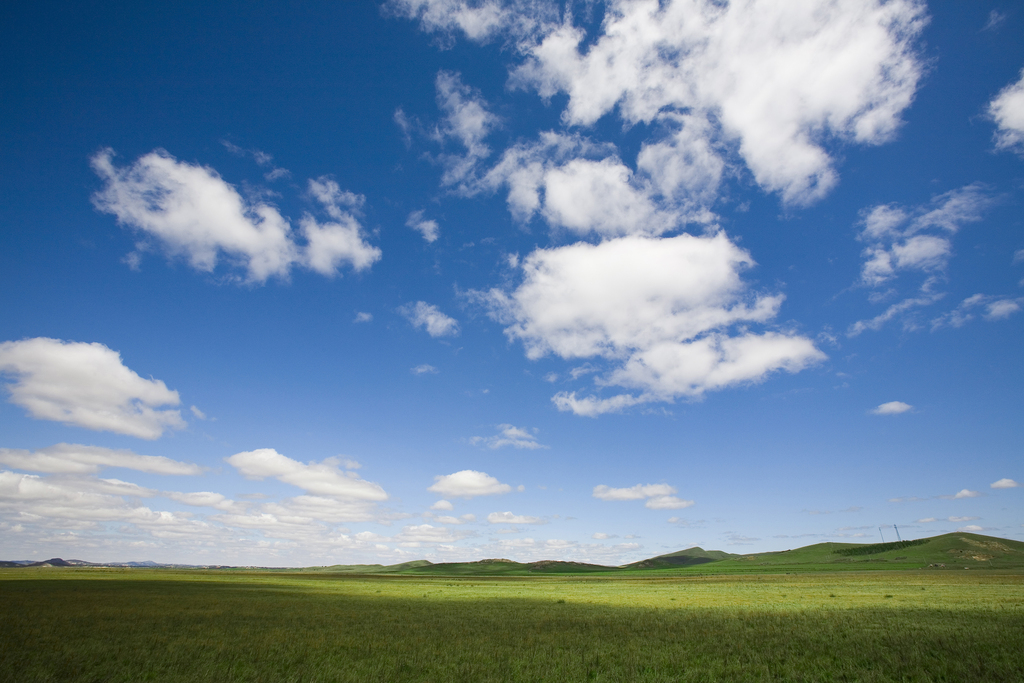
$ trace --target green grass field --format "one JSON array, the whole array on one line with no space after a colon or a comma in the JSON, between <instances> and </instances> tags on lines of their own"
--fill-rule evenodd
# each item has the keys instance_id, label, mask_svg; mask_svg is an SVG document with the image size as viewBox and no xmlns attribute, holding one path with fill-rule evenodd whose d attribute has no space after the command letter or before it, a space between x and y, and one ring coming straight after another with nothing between
<instances>
[{"instance_id":1,"label":"green grass field","mask_svg":"<svg viewBox=\"0 0 1024 683\"><path fill-rule=\"evenodd\" d=\"M1024 681L1024 575L1018 572L982 571L863 572L697 576L674 576L670 574L508 577L374 576L337 573L75 569L0 569L0 681L173 681L899 681Z\"/></svg>"}]
</instances>

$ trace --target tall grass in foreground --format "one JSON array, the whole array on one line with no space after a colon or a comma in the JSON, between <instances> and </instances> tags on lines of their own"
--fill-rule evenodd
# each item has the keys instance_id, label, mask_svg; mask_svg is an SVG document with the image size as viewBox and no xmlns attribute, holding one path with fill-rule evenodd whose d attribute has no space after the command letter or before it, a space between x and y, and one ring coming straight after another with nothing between
<instances>
[{"instance_id":1,"label":"tall grass in foreground","mask_svg":"<svg viewBox=\"0 0 1024 683\"><path fill-rule=\"evenodd\" d=\"M242 575L158 572L111 573L75 571L0 572L0 681L252 681L283 682L382 681L1024 681L1024 576L839 576L597 581L573 578L500 580L402 579L289 575Z\"/></svg>"}]
</instances>

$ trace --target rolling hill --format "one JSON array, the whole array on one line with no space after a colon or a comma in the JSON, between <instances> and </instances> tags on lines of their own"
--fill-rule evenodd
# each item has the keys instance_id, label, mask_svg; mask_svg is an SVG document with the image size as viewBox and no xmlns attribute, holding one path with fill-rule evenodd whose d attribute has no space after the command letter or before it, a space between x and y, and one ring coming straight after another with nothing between
<instances>
[{"instance_id":1,"label":"rolling hill","mask_svg":"<svg viewBox=\"0 0 1024 683\"><path fill-rule=\"evenodd\" d=\"M617 567L575 562L547 560L528 563L521 563L506 559L486 559L473 562L435 564L423 559L392 565L369 564L292 568L167 565L151 562L99 563L53 558L43 561L0 561L0 567L13 568L40 567L109 567L132 568L223 569L274 571L295 571L357 575L463 576L481 577L567 575L651 575L736 574L927 569L936 570L986 569L1024 571L1024 542L970 533L956 532L928 538L887 543L868 544L824 542L789 550L763 553L736 554L693 547Z\"/></svg>"},{"instance_id":2,"label":"rolling hill","mask_svg":"<svg viewBox=\"0 0 1024 683\"><path fill-rule=\"evenodd\" d=\"M627 573L716 574L777 573L819 571L847 571L926 569L938 570L989 569L1024 570L1024 542L968 533L951 533L929 538L889 543L867 544L826 542L789 550L765 553L735 554L696 547L654 557L619 567L567 562L548 561L521 563L503 559L492 559L463 563L422 564L392 572L405 575L490 576L534 576L546 574L623 574Z\"/></svg>"}]
</instances>

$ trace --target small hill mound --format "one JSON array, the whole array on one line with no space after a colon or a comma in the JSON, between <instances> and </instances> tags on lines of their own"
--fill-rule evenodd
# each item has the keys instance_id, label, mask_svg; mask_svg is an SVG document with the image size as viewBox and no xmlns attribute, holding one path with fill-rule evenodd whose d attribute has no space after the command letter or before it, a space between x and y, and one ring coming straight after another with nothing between
<instances>
[{"instance_id":1,"label":"small hill mound","mask_svg":"<svg viewBox=\"0 0 1024 683\"><path fill-rule=\"evenodd\" d=\"M556 561L547 560L531 563L527 567L528 571L534 573L579 573L602 572L613 571L615 568L600 565L577 562L565 561Z\"/></svg>"},{"instance_id":2,"label":"small hill mound","mask_svg":"<svg viewBox=\"0 0 1024 683\"><path fill-rule=\"evenodd\" d=\"M626 565L623 568L636 569L654 569L679 568L711 563L733 558L738 556L722 551L707 551L699 547L691 548L651 558Z\"/></svg>"}]
</instances>

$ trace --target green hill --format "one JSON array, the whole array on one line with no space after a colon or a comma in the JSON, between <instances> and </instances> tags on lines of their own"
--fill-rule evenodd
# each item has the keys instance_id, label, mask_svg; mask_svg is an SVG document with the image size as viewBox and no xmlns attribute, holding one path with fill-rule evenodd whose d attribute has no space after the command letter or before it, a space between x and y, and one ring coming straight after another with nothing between
<instances>
[{"instance_id":1,"label":"green hill","mask_svg":"<svg viewBox=\"0 0 1024 683\"><path fill-rule=\"evenodd\" d=\"M444 576L534 576L548 574L644 573L659 574L730 574L923 569L940 570L987 569L1024 570L1024 542L967 533L951 533L930 538L888 543L868 544L827 542L784 551L747 554L735 554L696 547L654 557L620 567L614 567L572 562L548 561L520 563L505 559L488 559L475 562L431 564L424 562L417 566L408 563L401 569L381 568L373 572Z\"/></svg>"},{"instance_id":2,"label":"green hill","mask_svg":"<svg viewBox=\"0 0 1024 683\"><path fill-rule=\"evenodd\" d=\"M337 574L448 576L484 577L605 574L623 576L642 574L648 575L740 574L922 569L938 570L990 569L1024 571L1024 542L970 533L956 532L928 538L896 542L867 544L826 542L789 550L763 553L737 554L694 547L650 558L619 567L555 560L521 563L506 559L487 559L474 562L433 564L425 559L391 565L369 564L308 567L297 571ZM91 564L77 560L55 558L41 562L21 561L0 561L1 568L93 566L97 567L159 567L154 563ZM215 567L223 570L293 572L295 568ZM189 565L173 565L179 569Z\"/></svg>"},{"instance_id":3,"label":"green hill","mask_svg":"<svg viewBox=\"0 0 1024 683\"><path fill-rule=\"evenodd\" d=\"M555 574L582 574L617 571L619 568L575 562L555 561L540 561L532 563L520 563L505 559L486 559L474 562L433 564L409 568L399 573L405 574L455 576L521 576Z\"/></svg>"},{"instance_id":4,"label":"green hill","mask_svg":"<svg viewBox=\"0 0 1024 683\"><path fill-rule=\"evenodd\" d=\"M691 548L625 565L625 568L636 569L657 569L687 567L710 563L737 557L736 555L720 551L707 551L699 547Z\"/></svg>"},{"instance_id":5,"label":"green hill","mask_svg":"<svg viewBox=\"0 0 1024 683\"><path fill-rule=\"evenodd\" d=\"M336 565L307 568L311 571L338 573L367 574L393 573L397 573L407 569L428 566L433 564L427 560L416 560L393 565L368 564L350 565Z\"/></svg>"},{"instance_id":6,"label":"green hill","mask_svg":"<svg viewBox=\"0 0 1024 683\"><path fill-rule=\"evenodd\" d=\"M700 566L698 570L719 573L734 573L796 571L826 571L892 569L1024 569L1024 543L1010 540L968 533L951 533L939 536L911 541L873 544L836 543L826 542L786 551L737 555L713 563Z\"/></svg>"}]
</instances>

